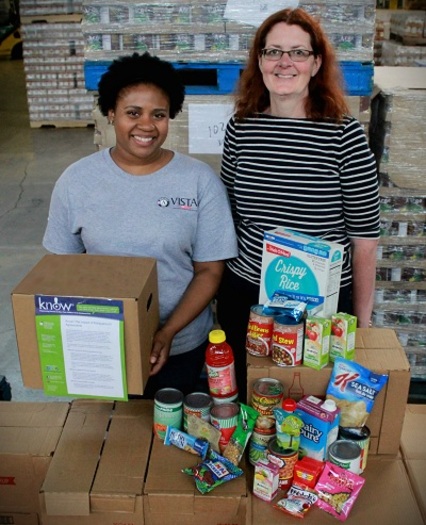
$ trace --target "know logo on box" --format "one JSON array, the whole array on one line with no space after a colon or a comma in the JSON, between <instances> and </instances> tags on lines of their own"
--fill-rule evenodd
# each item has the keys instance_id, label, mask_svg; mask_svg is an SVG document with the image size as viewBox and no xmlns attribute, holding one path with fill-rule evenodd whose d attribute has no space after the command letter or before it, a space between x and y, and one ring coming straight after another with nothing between
<instances>
[{"instance_id":1,"label":"know logo on box","mask_svg":"<svg viewBox=\"0 0 426 525\"><path fill-rule=\"evenodd\" d=\"M337 312L344 247L338 243L334 243L287 229L276 229L264 234L260 292L259 297L259 303L263 304L272 297L276 291L288 293L289 297L308 303L308 315L313 315L321 312L322 317L327 317Z\"/></svg>"}]
</instances>

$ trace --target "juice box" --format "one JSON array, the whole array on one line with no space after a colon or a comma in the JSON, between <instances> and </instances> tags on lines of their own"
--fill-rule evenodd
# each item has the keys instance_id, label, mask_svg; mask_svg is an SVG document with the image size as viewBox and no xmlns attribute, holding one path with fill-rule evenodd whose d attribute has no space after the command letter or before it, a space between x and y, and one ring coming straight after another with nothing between
<instances>
[{"instance_id":1,"label":"juice box","mask_svg":"<svg viewBox=\"0 0 426 525\"><path fill-rule=\"evenodd\" d=\"M308 315L314 315L319 313L322 317L328 317L337 312L344 247L340 244L327 241L291 230L278 228L264 233L259 303L264 304L270 299L276 291L288 293L290 299L306 302Z\"/></svg>"},{"instance_id":2,"label":"juice box","mask_svg":"<svg viewBox=\"0 0 426 525\"><path fill-rule=\"evenodd\" d=\"M311 395L302 397L297 403L295 414L299 416L303 421L304 425L301 431L299 453L300 457L306 456L321 461L326 461L328 447L337 439L338 435L340 416L340 410L332 400L323 400Z\"/></svg>"},{"instance_id":3,"label":"juice box","mask_svg":"<svg viewBox=\"0 0 426 525\"><path fill-rule=\"evenodd\" d=\"M331 320L325 318L312 316L306 319L304 342L303 365L319 370L323 368L328 364L329 360L330 337L331 331Z\"/></svg>"},{"instance_id":4,"label":"juice box","mask_svg":"<svg viewBox=\"0 0 426 525\"><path fill-rule=\"evenodd\" d=\"M349 314L339 312L336 314L331 316L331 326L330 349L330 359L333 363L336 357L342 357L348 360L354 360L355 354L355 339L357 324L357 317Z\"/></svg>"},{"instance_id":5,"label":"juice box","mask_svg":"<svg viewBox=\"0 0 426 525\"><path fill-rule=\"evenodd\" d=\"M253 494L266 501L271 502L277 494L279 486L279 466L267 460L260 460L255 467L253 485Z\"/></svg>"}]
</instances>

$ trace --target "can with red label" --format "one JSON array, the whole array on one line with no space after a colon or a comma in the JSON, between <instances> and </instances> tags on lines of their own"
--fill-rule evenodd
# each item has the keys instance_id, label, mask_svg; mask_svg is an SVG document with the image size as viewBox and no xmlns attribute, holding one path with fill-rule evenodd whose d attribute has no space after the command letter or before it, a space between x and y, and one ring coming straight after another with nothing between
<instances>
[{"instance_id":1,"label":"can with red label","mask_svg":"<svg viewBox=\"0 0 426 525\"><path fill-rule=\"evenodd\" d=\"M246 351L251 355L261 357L269 356L272 338L274 319L273 315L264 313L262 304L251 306L247 330L246 345Z\"/></svg>"},{"instance_id":2,"label":"can with red label","mask_svg":"<svg viewBox=\"0 0 426 525\"><path fill-rule=\"evenodd\" d=\"M240 408L238 404L233 402L218 404L212 407L210 415L210 423L216 428L220 430L221 434L219 445L220 451L223 452L231 437L238 423L238 417Z\"/></svg>"},{"instance_id":3,"label":"can with red label","mask_svg":"<svg viewBox=\"0 0 426 525\"><path fill-rule=\"evenodd\" d=\"M370 441L370 436L371 434L369 428L365 426L358 428L344 427L340 427L339 430L338 438L343 440L347 440L356 442L361 448L360 467L360 473L364 472L366 467Z\"/></svg>"},{"instance_id":4,"label":"can with red label","mask_svg":"<svg viewBox=\"0 0 426 525\"><path fill-rule=\"evenodd\" d=\"M279 467L279 488L286 490L291 486L294 475L294 468L298 458L298 450L288 449L284 449L279 446L276 438L273 438L268 444L268 453L267 458L273 463L277 464Z\"/></svg>"},{"instance_id":5,"label":"can with red label","mask_svg":"<svg viewBox=\"0 0 426 525\"><path fill-rule=\"evenodd\" d=\"M276 365L284 367L289 366L296 366L302 364L304 333L304 322L297 321L286 315L280 315L274 318L274 326L271 347L271 355L272 359Z\"/></svg>"},{"instance_id":6,"label":"can with red label","mask_svg":"<svg viewBox=\"0 0 426 525\"><path fill-rule=\"evenodd\" d=\"M284 388L282 384L279 380L272 378L261 378L254 383L251 401L252 407L261 415L273 415L273 409L280 406L282 401Z\"/></svg>"}]
</instances>

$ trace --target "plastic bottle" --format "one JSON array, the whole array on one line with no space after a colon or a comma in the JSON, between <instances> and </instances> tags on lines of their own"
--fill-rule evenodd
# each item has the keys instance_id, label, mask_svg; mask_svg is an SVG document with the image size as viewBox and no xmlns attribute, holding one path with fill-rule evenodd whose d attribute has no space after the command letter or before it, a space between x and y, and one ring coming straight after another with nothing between
<instances>
[{"instance_id":1,"label":"plastic bottle","mask_svg":"<svg viewBox=\"0 0 426 525\"><path fill-rule=\"evenodd\" d=\"M235 365L233 353L231 346L226 341L226 336L224 330L212 330L209 334L209 344L206 350L206 355L205 359L210 395L212 396L215 403L226 402L236 400L238 393L235 371Z\"/></svg>"}]
</instances>

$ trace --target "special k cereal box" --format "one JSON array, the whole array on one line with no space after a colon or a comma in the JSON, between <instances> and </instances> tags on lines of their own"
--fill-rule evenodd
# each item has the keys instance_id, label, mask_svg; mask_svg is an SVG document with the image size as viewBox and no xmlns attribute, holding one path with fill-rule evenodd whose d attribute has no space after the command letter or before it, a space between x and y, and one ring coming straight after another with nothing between
<instances>
[{"instance_id":1,"label":"special k cereal box","mask_svg":"<svg viewBox=\"0 0 426 525\"><path fill-rule=\"evenodd\" d=\"M330 349L330 359L333 363L338 356L349 360L354 360L355 354L355 339L357 324L357 317L346 313L338 313L331 316L331 326Z\"/></svg>"},{"instance_id":2,"label":"special k cereal box","mask_svg":"<svg viewBox=\"0 0 426 525\"><path fill-rule=\"evenodd\" d=\"M276 291L287 292L290 298L308 303L307 311L310 316L318 314L323 317L328 317L337 312L344 247L339 244L326 241L287 229L276 229L264 234L259 304L264 304Z\"/></svg>"},{"instance_id":3,"label":"special k cereal box","mask_svg":"<svg viewBox=\"0 0 426 525\"><path fill-rule=\"evenodd\" d=\"M329 362L330 335L331 331L331 320L325 318L313 316L306 318L304 343L303 364L312 368L319 370L325 367Z\"/></svg>"}]
</instances>

